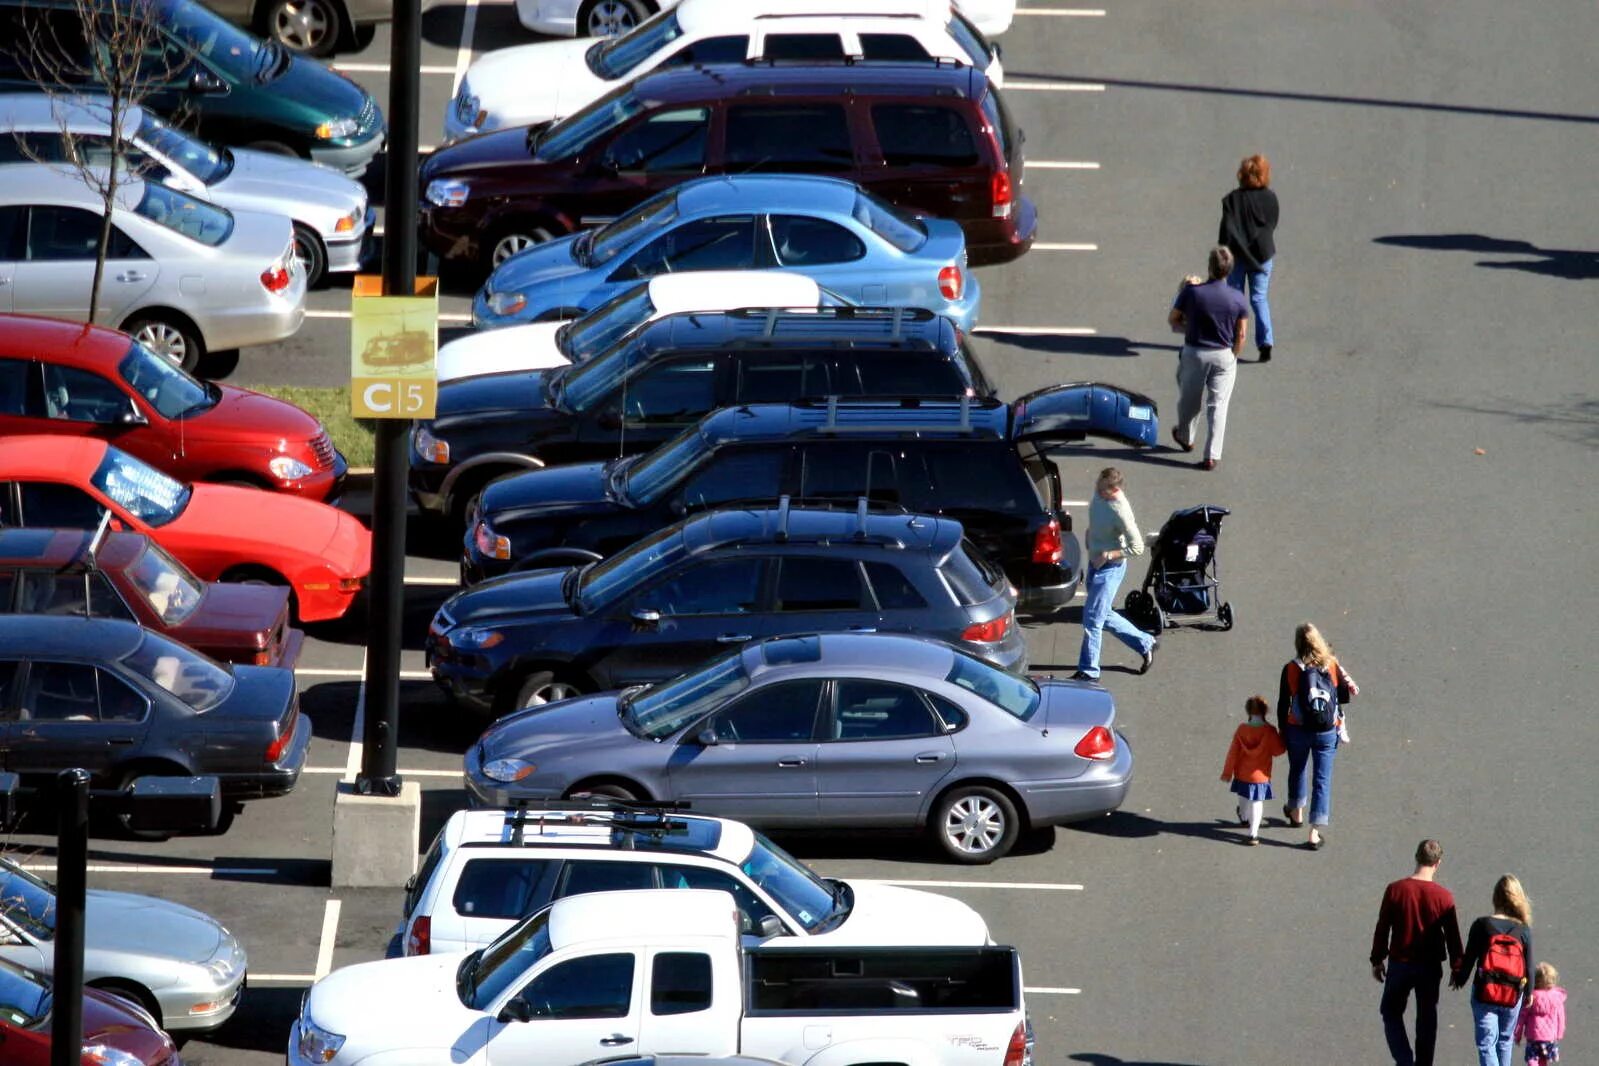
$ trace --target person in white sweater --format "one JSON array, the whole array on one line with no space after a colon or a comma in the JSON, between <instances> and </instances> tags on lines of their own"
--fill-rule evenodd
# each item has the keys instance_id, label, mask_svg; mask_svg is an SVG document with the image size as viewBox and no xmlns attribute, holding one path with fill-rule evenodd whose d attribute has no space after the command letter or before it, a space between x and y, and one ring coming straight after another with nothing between
<instances>
[{"instance_id":1,"label":"person in white sweater","mask_svg":"<svg viewBox=\"0 0 1599 1066\"><path fill-rule=\"evenodd\" d=\"M1120 470L1109 466L1100 472L1089 510L1089 524L1084 543L1087 560L1083 621L1083 639L1074 680L1098 680L1100 673L1100 654L1103 630L1107 629L1127 646L1141 655L1140 673L1146 673L1152 665L1158 642L1114 610L1114 600L1126 572L1126 558L1143 554L1144 542L1123 487L1124 479Z\"/></svg>"}]
</instances>

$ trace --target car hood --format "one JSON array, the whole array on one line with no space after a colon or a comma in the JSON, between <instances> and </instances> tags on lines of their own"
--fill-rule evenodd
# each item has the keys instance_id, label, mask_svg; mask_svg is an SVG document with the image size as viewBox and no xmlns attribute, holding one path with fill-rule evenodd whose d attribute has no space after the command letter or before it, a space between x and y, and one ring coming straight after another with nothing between
<instances>
[{"instance_id":1,"label":"car hood","mask_svg":"<svg viewBox=\"0 0 1599 1066\"><path fill-rule=\"evenodd\" d=\"M534 43L494 51L473 63L466 78L471 91L488 111L484 128L492 130L538 123L564 117L594 100L614 85L597 77L586 64L585 55L595 42L592 38ZM540 77L529 79L528 71L539 70Z\"/></svg>"},{"instance_id":2,"label":"car hood","mask_svg":"<svg viewBox=\"0 0 1599 1066\"><path fill-rule=\"evenodd\" d=\"M204 963L216 954L224 933L223 927L209 916L185 906L148 896L101 890L90 890L87 894L85 917L85 944L87 950L97 953L114 953L164 958L182 962Z\"/></svg>"},{"instance_id":3,"label":"car hood","mask_svg":"<svg viewBox=\"0 0 1599 1066\"><path fill-rule=\"evenodd\" d=\"M434 429L448 430L465 422L477 422L485 416L512 416L520 425L526 419L538 420L540 414L550 410L547 393L548 370L536 370L462 378L445 383L438 388Z\"/></svg>"},{"instance_id":4,"label":"car hood","mask_svg":"<svg viewBox=\"0 0 1599 1066\"><path fill-rule=\"evenodd\" d=\"M220 583L210 583L193 613L179 625L168 630L171 636L194 647L220 647L254 649L258 647L258 635L270 636L287 618L289 590L282 587Z\"/></svg>"},{"instance_id":5,"label":"car hood","mask_svg":"<svg viewBox=\"0 0 1599 1066\"><path fill-rule=\"evenodd\" d=\"M466 953L413 956L344 966L316 983L309 992L303 1011L321 1029L344 1035L350 1050L368 1054L385 1048L415 1050L444 1046L471 1036L465 1030L485 1016L462 1005L455 991L455 975ZM382 1010L373 1010L373 1004L382 1004Z\"/></svg>"},{"instance_id":6,"label":"car hood","mask_svg":"<svg viewBox=\"0 0 1599 1066\"><path fill-rule=\"evenodd\" d=\"M866 881L846 880L855 897L848 918L835 928L812 938L781 938L768 942L771 947L819 945L910 946L927 944L930 930L936 930L939 944L981 946L990 942L988 927L982 917L966 903L930 892Z\"/></svg>"},{"instance_id":7,"label":"car hood","mask_svg":"<svg viewBox=\"0 0 1599 1066\"><path fill-rule=\"evenodd\" d=\"M476 134L438 148L424 163L422 174L424 190L427 181L445 178L468 180L474 176L495 175L499 172L509 170L519 177L539 165L528 149L529 126L514 126Z\"/></svg>"},{"instance_id":8,"label":"car hood","mask_svg":"<svg viewBox=\"0 0 1599 1066\"><path fill-rule=\"evenodd\" d=\"M582 234L571 234L532 247L505 261L488 280L486 287L490 292L527 291L584 275L588 270L573 258L573 246ZM549 302L546 295L541 294L541 303Z\"/></svg>"},{"instance_id":9,"label":"car hood","mask_svg":"<svg viewBox=\"0 0 1599 1066\"><path fill-rule=\"evenodd\" d=\"M441 383L472 376L568 366L569 361L556 344L556 334L566 321L554 322L535 322L498 329L477 331L443 345L437 352L437 378Z\"/></svg>"},{"instance_id":10,"label":"car hood","mask_svg":"<svg viewBox=\"0 0 1599 1066\"><path fill-rule=\"evenodd\" d=\"M83 999L82 1033L84 1045L98 1044L114 1048L127 1053L142 1063L163 1063L174 1052L172 1041L146 1012L118 996L92 988L85 988Z\"/></svg>"},{"instance_id":11,"label":"car hood","mask_svg":"<svg viewBox=\"0 0 1599 1066\"><path fill-rule=\"evenodd\" d=\"M505 575L479 583L450 597L440 609L459 625L490 624L507 618L542 613L571 614L571 608L562 593L562 586L571 568L561 568Z\"/></svg>"},{"instance_id":12,"label":"car hood","mask_svg":"<svg viewBox=\"0 0 1599 1066\"><path fill-rule=\"evenodd\" d=\"M325 504L280 493L235 486L195 483L189 504L176 519L160 530L160 542L180 557L191 551L214 551L219 541L234 553L268 565L297 555L303 564L324 564L343 577L362 577L370 570L370 534L354 517Z\"/></svg>"},{"instance_id":13,"label":"car hood","mask_svg":"<svg viewBox=\"0 0 1599 1066\"><path fill-rule=\"evenodd\" d=\"M183 434L191 442L239 443L242 438L253 438L276 446L279 440L290 446L307 445L324 430L317 419L291 403L243 388L219 384L220 397L213 407L196 416L183 418Z\"/></svg>"},{"instance_id":14,"label":"car hood","mask_svg":"<svg viewBox=\"0 0 1599 1066\"><path fill-rule=\"evenodd\" d=\"M297 114L305 124L304 132L310 134L321 122L345 118L360 120L369 104L374 109L373 116L381 125L381 115L376 112L377 102L351 79L333 71L314 59L292 56L285 70L264 87L251 87L257 92L264 91Z\"/></svg>"},{"instance_id":15,"label":"car hood","mask_svg":"<svg viewBox=\"0 0 1599 1066\"><path fill-rule=\"evenodd\" d=\"M553 466L503 478L490 484L483 494L482 509L490 518L507 511L536 511L547 514L608 514L620 509L606 492L607 462L591 462Z\"/></svg>"},{"instance_id":16,"label":"car hood","mask_svg":"<svg viewBox=\"0 0 1599 1066\"><path fill-rule=\"evenodd\" d=\"M616 693L576 697L569 700L519 711L498 720L486 730L480 741L484 764L499 758L526 757L535 750L545 757L563 747L580 747L592 753L604 738L631 741L635 739L622 725L619 719Z\"/></svg>"},{"instance_id":17,"label":"car hood","mask_svg":"<svg viewBox=\"0 0 1599 1066\"><path fill-rule=\"evenodd\" d=\"M289 213L306 221L303 211L306 207L323 208L338 216L346 215L365 204L366 195L362 185L337 171L296 158L246 149L230 149L234 163L232 171L211 188L218 202L226 206Z\"/></svg>"}]
</instances>

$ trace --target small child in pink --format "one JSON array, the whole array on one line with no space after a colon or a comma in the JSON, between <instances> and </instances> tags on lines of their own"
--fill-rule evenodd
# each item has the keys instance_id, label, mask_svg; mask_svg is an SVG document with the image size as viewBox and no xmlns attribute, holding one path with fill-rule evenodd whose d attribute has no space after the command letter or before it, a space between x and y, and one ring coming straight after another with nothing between
<instances>
[{"instance_id":1,"label":"small child in pink","mask_svg":"<svg viewBox=\"0 0 1599 1066\"><path fill-rule=\"evenodd\" d=\"M1530 999L1523 1007L1518 1017L1514 1031L1515 1043L1526 1041L1525 1062L1531 1066L1547 1066L1559 1062L1559 1043L1564 1037L1566 991L1558 985L1559 975L1552 965L1544 961L1536 967L1534 989Z\"/></svg>"}]
</instances>

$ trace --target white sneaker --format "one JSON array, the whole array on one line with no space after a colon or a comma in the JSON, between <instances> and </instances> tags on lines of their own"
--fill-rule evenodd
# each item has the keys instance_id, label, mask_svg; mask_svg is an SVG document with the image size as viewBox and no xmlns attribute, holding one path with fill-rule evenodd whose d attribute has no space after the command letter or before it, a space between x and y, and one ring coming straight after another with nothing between
<instances>
[{"instance_id":1,"label":"white sneaker","mask_svg":"<svg viewBox=\"0 0 1599 1066\"><path fill-rule=\"evenodd\" d=\"M1338 731L1338 739L1341 744L1348 745L1352 742L1346 725L1341 725Z\"/></svg>"}]
</instances>

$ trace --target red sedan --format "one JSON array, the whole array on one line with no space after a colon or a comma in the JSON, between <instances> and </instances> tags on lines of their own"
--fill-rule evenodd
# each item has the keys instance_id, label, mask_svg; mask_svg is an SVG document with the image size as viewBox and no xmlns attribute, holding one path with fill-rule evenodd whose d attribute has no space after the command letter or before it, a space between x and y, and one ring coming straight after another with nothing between
<instances>
[{"instance_id":1,"label":"red sedan","mask_svg":"<svg viewBox=\"0 0 1599 1066\"><path fill-rule=\"evenodd\" d=\"M119 449L92 438L17 436L0 439L0 526L94 529L109 510L115 529L147 534L203 581L247 581L289 586L300 619L309 622L341 617L355 599L370 568L370 534L354 517L319 502L227 485L180 482Z\"/></svg>"},{"instance_id":2,"label":"red sedan","mask_svg":"<svg viewBox=\"0 0 1599 1066\"><path fill-rule=\"evenodd\" d=\"M144 1010L118 997L93 989L84 989L82 1066L104 1066L109 1063L163 1066L177 1061L174 1043ZM8 1066L49 1066L51 1042L51 987L47 978L14 964L0 960L0 1060Z\"/></svg>"},{"instance_id":3,"label":"red sedan","mask_svg":"<svg viewBox=\"0 0 1599 1066\"><path fill-rule=\"evenodd\" d=\"M0 435L35 434L87 437L105 441L182 480L244 484L324 501L341 490L348 466L317 419L285 401L240 388L200 381L116 330L27 316L0 315Z\"/></svg>"}]
</instances>

